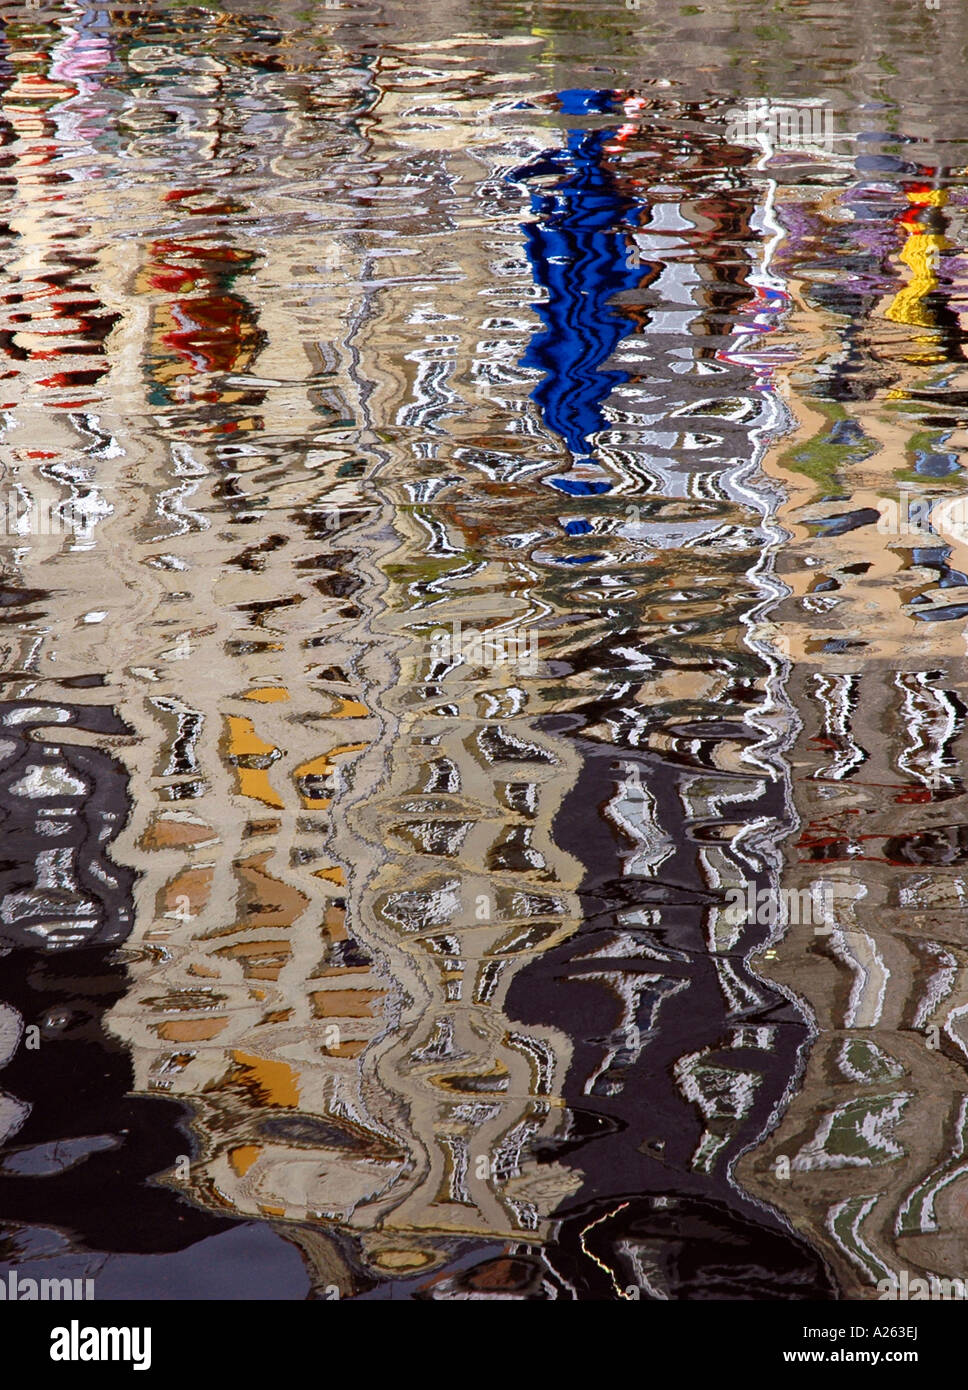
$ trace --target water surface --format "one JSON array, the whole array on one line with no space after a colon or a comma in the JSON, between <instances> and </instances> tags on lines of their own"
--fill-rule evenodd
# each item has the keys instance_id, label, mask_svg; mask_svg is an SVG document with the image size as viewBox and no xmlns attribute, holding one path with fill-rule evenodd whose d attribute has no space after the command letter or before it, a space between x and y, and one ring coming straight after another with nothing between
<instances>
[{"instance_id":1,"label":"water surface","mask_svg":"<svg viewBox=\"0 0 968 1390\"><path fill-rule=\"evenodd\" d=\"M968 1049L963 798L968 532L959 522L965 460L966 28L957 7L901 3L510 4L106 5L68 0L5 9L0 76L0 397L4 501L0 721L0 1213L4 1269L94 1278L101 1298L866 1299L892 1273L961 1278L968 1270ZM794 108L804 125L764 134L749 113ZM818 890L837 904L829 922L790 909Z\"/></svg>"}]
</instances>

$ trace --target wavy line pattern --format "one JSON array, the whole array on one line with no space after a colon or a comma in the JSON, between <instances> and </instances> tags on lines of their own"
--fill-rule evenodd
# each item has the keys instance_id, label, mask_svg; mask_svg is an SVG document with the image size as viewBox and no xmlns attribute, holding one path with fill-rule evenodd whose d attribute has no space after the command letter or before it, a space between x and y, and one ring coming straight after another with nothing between
<instances>
[{"instance_id":1,"label":"wavy line pattern","mask_svg":"<svg viewBox=\"0 0 968 1390\"><path fill-rule=\"evenodd\" d=\"M448 0L427 15L279 4L275 11L60 1L5 25L0 63L0 463L0 682L0 1261L160 1298L187 1287L214 1297L610 1300L866 1298L889 1275L965 1277L966 1103L964 673L968 559L955 518L964 487L964 135L952 114L964 53L939 16L937 62L900 49L889 79L847 25L827 53L804 59L800 32L777 40L775 73L757 73L748 24L756 4L712 5L723 32L653 4L558 8L533 28L510 3L493 5L482 33ZM832 107L837 137L827 146L734 132L735 111L769 79L775 100Z\"/></svg>"}]
</instances>

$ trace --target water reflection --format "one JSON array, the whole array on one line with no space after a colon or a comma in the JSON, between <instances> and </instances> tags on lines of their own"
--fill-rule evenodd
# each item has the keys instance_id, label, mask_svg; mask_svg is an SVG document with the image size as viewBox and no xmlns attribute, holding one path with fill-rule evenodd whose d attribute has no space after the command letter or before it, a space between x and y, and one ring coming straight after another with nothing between
<instances>
[{"instance_id":1,"label":"water reflection","mask_svg":"<svg viewBox=\"0 0 968 1390\"><path fill-rule=\"evenodd\" d=\"M36 519L4 534L0 1061L0 1200L6 1259L163 1296L613 1299L869 1297L886 1271L963 1275L965 1088L961 927L964 539L954 520L961 476L963 171L959 127L932 115L956 81L958 44L939 15L917 54L898 43L896 79L844 28L826 56L796 67L802 44L829 21L808 5L801 30L771 34L776 73L758 72L761 51L718 5L675 21L657 6L461 16L442 3L422 23L393 9L120 9L66 0L6 25L2 68L3 482ZM739 101L755 97L826 104L830 140L730 128ZM834 917L795 912L818 887L833 898ZM891 43L897 7L883 0L880 33Z\"/></svg>"}]
</instances>

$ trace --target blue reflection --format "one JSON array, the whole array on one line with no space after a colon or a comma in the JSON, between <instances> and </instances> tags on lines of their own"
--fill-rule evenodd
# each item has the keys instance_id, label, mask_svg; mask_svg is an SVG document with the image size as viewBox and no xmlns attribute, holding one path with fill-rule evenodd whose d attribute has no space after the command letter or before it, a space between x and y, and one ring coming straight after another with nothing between
<instances>
[{"instance_id":1,"label":"blue reflection","mask_svg":"<svg viewBox=\"0 0 968 1390\"><path fill-rule=\"evenodd\" d=\"M599 369L629 330L629 320L608 303L618 292L635 288L643 279L643 268L626 265L626 244L621 228L636 203L620 191L608 166L605 146L615 140L615 130L568 130L564 149L543 153L511 176L527 184L538 178L555 177L555 183L532 190L532 218L522 226L535 284L547 290L547 301L534 306L545 326L531 341L521 363L545 374L532 393L548 428L560 436L576 458L589 457L589 437L606 425L600 407L614 387L628 378L625 372ZM558 93L558 104L565 115L613 111L615 93L577 89ZM611 491L610 483L583 483L560 479L553 484L573 496Z\"/></svg>"}]
</instances>

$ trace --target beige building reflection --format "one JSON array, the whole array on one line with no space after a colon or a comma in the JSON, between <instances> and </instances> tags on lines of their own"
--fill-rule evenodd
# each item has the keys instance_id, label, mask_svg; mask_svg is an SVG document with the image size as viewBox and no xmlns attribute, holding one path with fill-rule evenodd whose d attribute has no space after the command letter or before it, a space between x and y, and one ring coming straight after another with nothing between
<instances>
[{"instance_id":1,"label":"beige building reflection","mask_svg":"<svg viewBox=\"0 0 968 1390\"><path fill-rule=\"evenodd\" d=\"M156 418L157 432L135 444L131 419L117 428L141 461L137 494L128 493L125 530L106 528L117 561L151 574L156 595L118 644L115 670L138 741L125 752L138 796L119 852L139 868L138 924L128 944L133 987L111 1015L111 1026L132 1050L136 1088L190 1100L199 1152L185 1173L166 1175L197 1199L233 1213L307 1226L298 1236L326 1280L346 1281L310 1228L352 1230L372 1267L407 1274L446 1259L453 1236L541 1240L551 1211L575 1179L530 1155L563 1121L557 1090L570 1055L567 1039L549 1029L520 1029L502 1010L507 989L523 963L574 928L579 866L553 844L550 822L575 776L574 756L532 725L544 673L432 668L428 634L451 619L538 629L542 646L553 651L553 613L529 591L530 575L492 540L486 517L465 519L433 492L447 436L478 446L503 410L532 453L552 449L512 368L492 379L495 334L514 361L531 321L501 327L478 231L439 233L440 217L410 214L403 189L372 222L373 246L404 218L403 236L374 250L335 235L338 213L326 208L319 247L307 248L301 217L320 216L313 183L296 176L307 130L291 107L276 130L279 188L259 212L275 222L265 255L251 258L231 231L231 197L212 187L168 190L179 229L105 255L105 273L129 308L112 341L112 393ZM439 155L440 134L420 137L422 97L390 76L376 87L372 137L390 160ZM492 134L467 119L448 127L447 175L480 184L493 176ZM190 119L201 148L225 116L215 96L201 119L196 90ZM222 240L190 231L216 214L230 221ZM515 252L501 213L493 213L494 236ZM507 294L526 298L521 257Z\"/></svg>"},{"instance_id":2,"label":"beige building reflection","mask_svg":"<svg viewBox=\"0 0 968 1390\"><path fill-rule=\"evenodd\" d=\"M939 188L913 187L899 209L894 260L896 285L857 326L861 399L803 397L809 372L829 377L847 357L825 317L810 307L811 285L790 279L796 307L787 325L790 336L814 346L784 378L799 428L773 454L767 468L788 490L780 521L793 534L780 559L790 594L774 611L769 640L782 660L791 660L789 693L804 722L791 754L799 830L788 844L784 883L796 888L823 882L835 896L834 924L795 924L758 959L757 969L807 1001L817 1028L797 1094L774 1132L736 1167L739 1181L778 1208L827 1254L848 1297L877 1297L877 1281L894 1276L962 1278L968 1268L968 1163L964 1160L968 1086L965 839L958 808L964 795L965 665L965 547L943 531L944 510L965 493L959 467L939 476L941 460L964 460L964 431L944 421L946 392L964 390L963 332L947 330L938 315L939 259L958 280L964 221ZM934 534L891 527L892 517L909 518L905 494L928 501ZM829 195L810 210L817 223L844 217L840 195Z\"/></svg>"}]
</instances>

